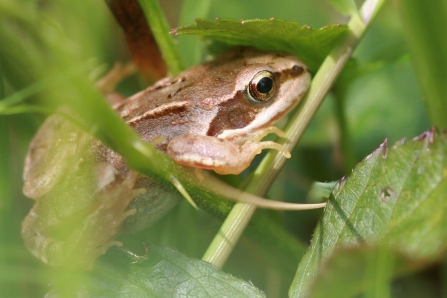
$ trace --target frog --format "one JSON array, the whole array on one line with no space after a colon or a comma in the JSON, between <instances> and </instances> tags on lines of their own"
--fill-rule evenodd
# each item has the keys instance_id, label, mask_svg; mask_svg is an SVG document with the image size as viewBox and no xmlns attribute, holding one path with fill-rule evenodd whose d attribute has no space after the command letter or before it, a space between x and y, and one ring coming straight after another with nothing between
<instances>
[{"instance_id":1,"label":"frog","mask_svg":"<svg viewBox=\"0 0 447 298\"><path fill-rule=\"evenodd\" d=\"M122 119L138 133L143 140L154 143L155 147L183 166L215 171L219 174L239 174L249 166L255 156L265 149L280 150L287 158L291 154L281 145L272 141L261 141L264 136L271 133L282 135L282 131L273 125L299 103L309 88L311 75L305 63L293 55L279 52L266 52L251 48L236 48L222 54L212 61L188 69L175 76L161 79L152 86L129 97L111 101L112 106ZM122 156L92 137L61 115L55 114L46 120L30 144L25 163L23 193L36 202L22 224L22 237L28 250L46 264L79 269L90 269L95 260L113 246L121 246L121 242L115 240L116 236L123 231L138 231L154 223L172 209L181 199L181 195L147 177L129 169Z\"/></svg>"}]
</instances>

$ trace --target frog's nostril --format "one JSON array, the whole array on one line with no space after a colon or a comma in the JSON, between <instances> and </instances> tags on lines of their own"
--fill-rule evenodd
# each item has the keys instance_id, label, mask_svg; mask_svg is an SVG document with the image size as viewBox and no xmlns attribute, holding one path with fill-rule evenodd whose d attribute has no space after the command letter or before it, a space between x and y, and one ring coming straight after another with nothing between
<instances>
[{"instance_id":1,"label":"frog's nostril","mask_svg":"<svg viewBox=\"0 0 447 298\"><path fill-rule=\"evenodd\" d=\"M290 70L290 74L293 75L299 75L304 72L304 68L300 66L296 65L294 65Z\"/></svg>"}]
</instances>

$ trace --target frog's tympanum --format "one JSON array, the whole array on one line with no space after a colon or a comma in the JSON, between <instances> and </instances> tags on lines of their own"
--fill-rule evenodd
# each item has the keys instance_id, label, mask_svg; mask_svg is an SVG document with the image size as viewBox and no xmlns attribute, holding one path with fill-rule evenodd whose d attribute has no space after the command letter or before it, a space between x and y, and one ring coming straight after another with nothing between
<instances>
[{"instance_id":1,"label":"frog's tympanum","mask_svg":"<svg viewBox=\"0 0 447 298\"><path fill-rule=\"evenodd\" d=\"M305 64L293 56L281 53L266 53L251 49L237 49L223 54L213 61L187 70L174 77L162 79L152 86L126 99L114 104L114 109L144 140L149 141L158 138L162 140L155 146L181 165L212 170L222 174L237 174L244 170L262 149L270 148L287 151L278 144L270 141L260 142L266 134L279 132L272 125L294 107L304 95L310 83L310 74ZM167 189L149 178L129 170L122 157L97 141L60 116L54 115L46 120L31 143L26 160L24 175L24 194L37 201L22 225L22 236L28 249L36 256L50 265L80 268L90 268L94 260L111 246L121 244L113 239L120 230L135 231L146 227L161 217L176 204L181 195Z\"/></svg>"}]
</instances>

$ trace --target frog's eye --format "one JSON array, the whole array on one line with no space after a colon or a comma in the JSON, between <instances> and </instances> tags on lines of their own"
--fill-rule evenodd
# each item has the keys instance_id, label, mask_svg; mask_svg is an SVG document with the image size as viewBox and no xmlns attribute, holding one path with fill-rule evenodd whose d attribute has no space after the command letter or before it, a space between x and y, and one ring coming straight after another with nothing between
<instances>
[{"instance_id":1,"label":"frog's eye","mask_svg":"<svg viewBox=\"0 0 447 298\"><path fill-rule=\"evenodd\" d=\"M276 83L274 79L274 75L268 71L259 71L253 78L248 85L249 93L252 99L262 102L268 101L274 93L276 89Z\"/></svg>"}]
</instances>

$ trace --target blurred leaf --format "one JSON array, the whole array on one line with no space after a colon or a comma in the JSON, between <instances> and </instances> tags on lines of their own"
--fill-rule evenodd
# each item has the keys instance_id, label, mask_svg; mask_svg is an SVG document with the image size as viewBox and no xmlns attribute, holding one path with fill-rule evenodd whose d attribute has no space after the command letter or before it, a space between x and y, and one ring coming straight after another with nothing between
<instances>
[{"instance_id":1,"label":"blurred leaf","mask_svg":"<svg viewBox=\"0 0 447 298\"><path fill-rule=\"evenodd\" d=\"M314 298L321 297L356 297L363 292L369 293L369 297L385 297L390 296L390 291L391 277L408 273L427 264L416 259L412 259L395 251L374 246L372 247L365 246L352 249L346 248L336 251L331 257L323 266L311 287L310 296Z\"/></svg>"},{"instance_id":2,"label":"blurred leaf","mask_svg":"<svg viewBox=\"0 0 447 298\"><path fill-rule=\"evenodd\" d=\"M404 33L408 43L412 60L416 70L416 74L421 88L426 109L432 126L436 126L440 128L447 128L447 101L445 100L447 92L447 85L444 80L447 76L447 40L445 37L445 31L447 27L447 2L444 0L434 0L429 2L425 2L416 0L397 1L399 10L402 20Z\"/></svg>"},{"instance_id":3,"label":"blurred leaf","mask_svg":"<svg viewBox=\"0 0 447 298\"><path fill-rule=\"evenodd\" d=\"M308 192L306 199L307 202L321 202L323 198L329 198L332 191L337 182L318 182L316 181L312 183L311 187Z\"/></svg>"},{"instance_id":4,"label":"blurred leaf","mask_svg":"<svg viewBox=\"0 0 447 298\"><path fill-rule=\"evenodd\" d=\"M139 256L116 249L110 249L106 256L98 263L90 274L91 278L79 287L77 292L83 296L94 297L177 297L183 296L194 297L266 297L263 293L251 284L227 274L206 262L190 258L171 248L152 244L148 244L147 256ZM58 288L50 293L57 296Z\"/></svg>"},{"instance_id":5,"label":"blurred leaf","mask_svg":"<svg viewBox=\"0 0 447 298\"><path fill-rule=\"evenodd\" d=\"M364 157L386 137L392 143L404 137L410 138L417 134L421 131L430 127L418 87L416 78L409 60L402 60L394 62L387 62L385 67L380 68L373 72L364 74L352 81L347 92L343 94L337 93L337 97L343 96L343 106L345 110L347 124L352 141L355 145L357 157ZM360 161L356 157L356 162ZM347 170L352 169L354 165Z\"/></svg>"},{"instance_id":6,"label":"blurred leaf","mask_svg":"<svg viewBox=\"0 0 447 298\"><path fill-rule=\"evenodd\" d=\"M343 14L348 15L348 14L351 15L358 13L358 11L355 3L354 0L327 0L331 5Z\"/></svg>"},{"instance_id":7,"label":"blurred leaf","mask_svg":"<svg viewBox=\"0 0 447 298\"><path fill-rule=\"evenodd\" d=\"M348 26L336 24L317 29L305 25L302 26L295 22L281 20L272 18L268 20L255 19L251 20L217 19L218 20L200 19L196 20L197 24L188 25L172 31L176 34L187 34L203 36L234 46L242 45L247 46L253 46L265 51L279 51L291 53L299 57L309 66L311 70L315 71L323 60L339 39L346 31Z\"/></svg>"},{"instance_id":8,"label":"blurred leaf","mask_svg":"<svg viewBox=\"0 0 447 298\"><path fill-rule=\"evenodd\" d=\"M2 61L1 69L3 80L7 81L14 87L18 89L22 88L32 83L35 79L35 65L39 66L39 61L34 57L35 51L34 44L31 46L24 45L20 38L10 30L1 24L0 25L0 38L2 41L0 44L0 56ZM27 65L26 68L19 67L23 65ZM23 51L27 53L27 55L22 55Z\"/></svg>"},{"instance_id":9,"label":"blurred leaf","mask_svg":"<svg viewBox=\"0 0 447 298\"><path fill-rule=\"evenodd\" d=\"M321 265L329 258L337 247L352 247L361 244L383 243L415 258L431 260L439 258L441 253L447 249L447 202L445 198L447 191L447 134L435 134L431 130L405 144L398 142L388 150L386 141L377 149L362 161L347 180L342 179L335 188L324 215L317 227L309 250L299 265L291 291L293 297L299 297L305 294L313 277L317 275Z\"/></svg>"},{"instance_id":10,"label":"blurred leaf","mask_svg":"<svg viewBox=\"0 0 447 298\"><path fill-rule=\"evenodd\" d=\"M178 40L178 44L179 48L183 55L184 60L188 67L199 64L203 59L203 50L204 46L202 41L195 37L187 36L189 37L185 37ZM203 18L208 16L209 11L211 4L211 0L185 0L183 2L179 24L187 24L196 18L200 17Z\"/></svg>"}]
</instances>

